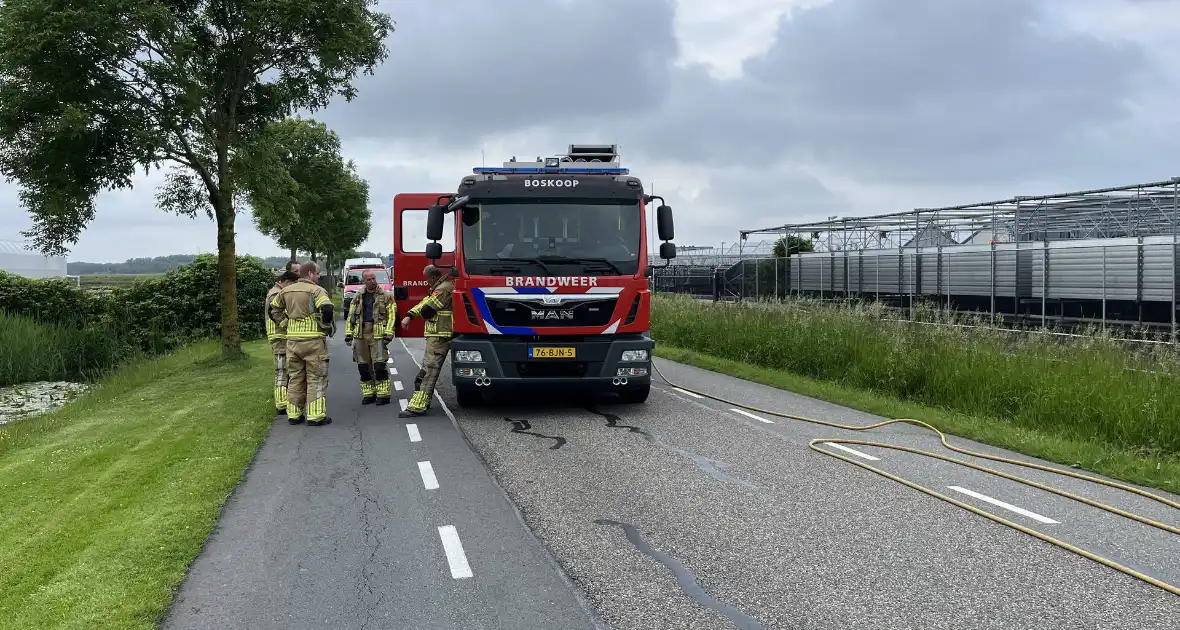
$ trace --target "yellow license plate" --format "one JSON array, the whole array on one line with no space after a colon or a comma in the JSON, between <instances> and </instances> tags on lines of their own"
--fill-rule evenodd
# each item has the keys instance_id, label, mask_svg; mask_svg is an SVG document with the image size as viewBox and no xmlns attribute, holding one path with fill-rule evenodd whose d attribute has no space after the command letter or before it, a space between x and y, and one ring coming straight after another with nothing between
<instances>
[{"instance_id":1,"label":"yellow license plate","mask_svg":"<svg viewBox=\"0 0 1180 630\"><path fill-rule=\"evenodd\" d=\"M576 349L571 347L534 347L530 349L530 358L537 359L571 359L576 358Z\"/></svg>"}]
</instances>

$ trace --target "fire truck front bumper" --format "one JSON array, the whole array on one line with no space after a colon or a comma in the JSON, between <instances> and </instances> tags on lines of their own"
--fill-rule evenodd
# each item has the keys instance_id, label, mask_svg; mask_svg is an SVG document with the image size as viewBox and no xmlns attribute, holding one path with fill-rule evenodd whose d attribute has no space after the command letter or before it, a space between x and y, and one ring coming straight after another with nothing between
<instances>
[{"instance_id":1,"label":"fire truck front bumper","mask_svg":"<svg viewBox=\"0 0 1180 630\"><path fill-rule=\"evenodd\" d=\"M452 381L456 387L489 387L493 389L521 386L534 387L541 384L550 386L613 390L635 389L649 387L651 380L651 359L655 343L645 334L604 336L565 337L549 340L505 335L489 336L455 336L450 347Z\"/></svg>"}]
</instances>

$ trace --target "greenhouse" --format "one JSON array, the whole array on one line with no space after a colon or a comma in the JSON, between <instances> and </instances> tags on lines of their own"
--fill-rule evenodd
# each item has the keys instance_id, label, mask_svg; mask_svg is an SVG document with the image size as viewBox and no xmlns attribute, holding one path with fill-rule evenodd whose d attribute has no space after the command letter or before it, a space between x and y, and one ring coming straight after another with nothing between
<instances>
[{"instance_id":1,"label":"greenhouse","mask_svg":"<svg viewBox=\"0 0 1180 630\"><path fill-rule=\"evenodd\" d=\"M0 240L0 270L13 274L29 278L67 278L67 259L62 256L43 256L29 244L15 241Z\"/></svg>"}]
</instances>

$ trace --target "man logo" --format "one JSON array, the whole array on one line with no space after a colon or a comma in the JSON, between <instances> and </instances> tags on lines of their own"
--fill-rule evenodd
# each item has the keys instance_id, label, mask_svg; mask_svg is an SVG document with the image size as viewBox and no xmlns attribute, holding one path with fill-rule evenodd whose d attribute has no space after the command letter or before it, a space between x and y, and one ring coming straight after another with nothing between
<instances>
[{"instance_id":1,"label":"man logo","mask_svg":"<svg viewBox=\"0 0 1180 630\"><path fill-rule=\"evenodd\" d=\"M547 295L542 297L542 304L549 306L554 306L562 304L564 300L561 296L555 295Z\"/></svg>"},{"instance_id":2,"label":"man logo","mask_svg":"<svg viewBox=\"0 0 1180 630\"><path fill-rule=\"evenodd\" d=\"M534 310L531 314L532 320L551 320L572 321L574 318L574 312L571 310Z\"/></svg>"},{"instance_id":3,"label":"man logo","mask_svg":"<svg viewBox=\"0 0 1180 630\"><path fill-rule=\"evenodd\" d=\"M552 187L576 188L579 184L579 180L573 179L549 179L545 180L533 179L525 179L524 184L526 188Z\"/></svg>"}]
</instances>

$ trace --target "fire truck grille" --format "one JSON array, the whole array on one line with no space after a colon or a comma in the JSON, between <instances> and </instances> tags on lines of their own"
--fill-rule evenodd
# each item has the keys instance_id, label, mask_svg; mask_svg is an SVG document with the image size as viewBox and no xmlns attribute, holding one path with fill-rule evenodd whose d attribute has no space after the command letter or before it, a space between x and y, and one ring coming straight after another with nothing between
<instances>
[{"instance_id":1,"label":"fire truck grille","mask_svg":"<svg viewBox=\"0 0 1180 630\"><path fill-rule=\"evenodd\" d=\"M605 326L609 324L617 302L617 297L610 297L597 300L577 301L546 305L540 300L511 300L497 299L489 297L487 301L494 325L501 327L529 327L534 328L576 326Z\"/></svg>"}]
</instances>

